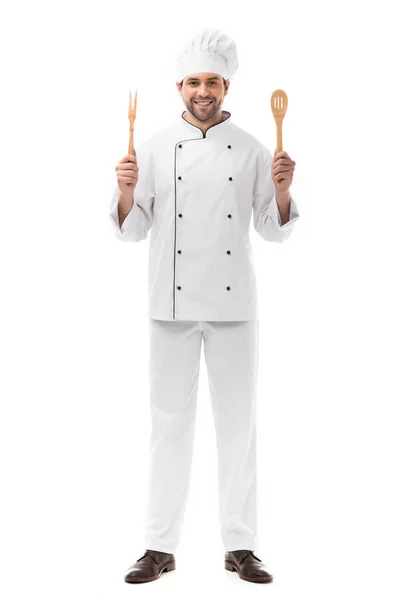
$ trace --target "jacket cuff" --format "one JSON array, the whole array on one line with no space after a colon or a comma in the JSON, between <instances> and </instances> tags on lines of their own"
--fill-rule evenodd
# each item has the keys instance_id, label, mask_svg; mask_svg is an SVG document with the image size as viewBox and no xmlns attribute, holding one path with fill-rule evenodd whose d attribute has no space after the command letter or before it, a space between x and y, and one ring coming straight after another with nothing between
<instances>
[{"instance_id":1,"label":"jacket cuff","mask_svg":"<svg viewBox=\"0 0 400 600\"><path fill-rule=\"evenodd\" d=\"M118 206L119 188L117 187L113 194L109 216L113 224L113 227L116 233L120 235L124 234L129 227L130 224L134 224L137 220L138 216L134 214L139 210L138 206L134 202L132 208L125 218L123 222L121 228L119 224Z\"/></svg>"},{"instance_id":2,"label":"jacket cuff","mask_svg":"<svg viewBox=\"0 0 400 600\"><path fill-rule=\"evenodd\" d=\"M273 200L273 212L275 216L277 227L281 230L286 230L291 229L299 217L299 212L296 204L291 194L290 197L290 204L289 219L283 226L280 213L276 197L276 193L274 193Z\"/></svg>"}]
</instances>

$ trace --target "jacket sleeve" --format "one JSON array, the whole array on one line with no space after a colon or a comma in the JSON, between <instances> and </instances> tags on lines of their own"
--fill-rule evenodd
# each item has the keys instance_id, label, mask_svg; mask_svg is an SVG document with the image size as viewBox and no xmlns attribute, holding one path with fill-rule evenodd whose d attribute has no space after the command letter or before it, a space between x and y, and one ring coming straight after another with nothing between
<instances>
[{"instance_id":1,"label":"jacket sleeve","mask_svg":"<svg viewBox=\"0 0 400 600\"><path fill-rule=\"evenodd\" d=\"M289 221L282 225L280 213L276 199L275 186L271 175L272 155L266 147L264 152L257 160L257 172L253 197L253 220L255 229L266 241L277 242L282 242L288 238L296 222L300 215L296 204L291 194L290 203Z\"/></svg>"},{"instance_id":2,"label":"jacket sleeve","mask_svg":"<svg viewBox=\"0 0 400 600\"><path fill-rule=\"evenodd\" d=\"M153 210L155 194L154 195L153 162L153 157L148 143L142 143L136 150L137 162L139 169L138 181L134 193L134 202L132 208L128 214L120 227L119 223L118 208L118 203L119 189L117 185L112 196L109 215L116 235L119 240L124 241L137 242L146 239L149 229L153 226L154 214Z\"/></svg>"}]
</instances>

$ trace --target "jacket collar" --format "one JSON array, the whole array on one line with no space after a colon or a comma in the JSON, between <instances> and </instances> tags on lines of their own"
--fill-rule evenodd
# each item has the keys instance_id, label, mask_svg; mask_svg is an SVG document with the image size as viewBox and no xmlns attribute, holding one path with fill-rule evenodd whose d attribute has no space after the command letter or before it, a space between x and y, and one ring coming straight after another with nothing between
<instances>
[{"instance_id":1,"label":"jacket collar","mask_svg":"<svg viewBox=\"0 0 400 600\"><path fill-rule=\"evenodd\" d=\"M180 122L183 127L185 132L189 134L196 135L200 138L217 136L228 129L232 123L230 118L232 114L228 111L223 110L222 113L224 120L208 128L204 136L203 131L198 127L188 122L183 116L185 111L182 112Z\"/></svg>"}]
</instances>

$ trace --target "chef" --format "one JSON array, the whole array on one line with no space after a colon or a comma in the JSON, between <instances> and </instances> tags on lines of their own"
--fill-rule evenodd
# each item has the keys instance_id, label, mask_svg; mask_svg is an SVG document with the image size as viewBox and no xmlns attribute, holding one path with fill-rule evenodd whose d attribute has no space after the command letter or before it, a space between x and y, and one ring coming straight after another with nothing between
<instances>
[{"instance_id":1,"label":"chef","mask_svg":"<svg viewBox=\"0 0 400 600\"><path fill-rule=\"evenodd\" d=\"M235 42L218 30L204 29L183 46L177 58L177 88L186 109L175 121L140 144L133 155L127 154L116 166L118 184L112 197L110 216L117 238L122 241L137 242L146 239L150 230L148 277L149 369L151 418L150 465L144 526L145 552L124 576L127 582L150 581L175 568L175 553L180 539L188 495L193 446L201 348L203 343L215 428L218 460L220 533L225 552L225 567L248 581L271 581L272 577L259 557L254 554L257 543L256 397L258 366L258 312L256 280L248 229L252 217L255 230L268 242L282 242L288 238L300 214L290 191L295 163L285 151L274 155L255 137L233 123L229 112L221 108L238 64Z\"/></svg>"}]
</instances>

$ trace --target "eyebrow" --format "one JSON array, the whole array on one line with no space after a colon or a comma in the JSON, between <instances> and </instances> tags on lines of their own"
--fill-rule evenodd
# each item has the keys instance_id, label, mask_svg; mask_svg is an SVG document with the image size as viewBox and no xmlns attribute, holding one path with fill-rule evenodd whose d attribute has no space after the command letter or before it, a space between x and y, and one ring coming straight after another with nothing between
<instances>
[{"instance_id":1,"label":"eyebrow","mask_svg":"<svg viewBox=\"0 0 400 600\"><path fill-rule=\"evenodd\" d=\"M194 81L199 81L199 79L197 78L188 78L187 82ZM217 77L210 77L212 78L208 78L207 81L215 80L219 80L219 78Z\"/></svg>"}]
</instances>

